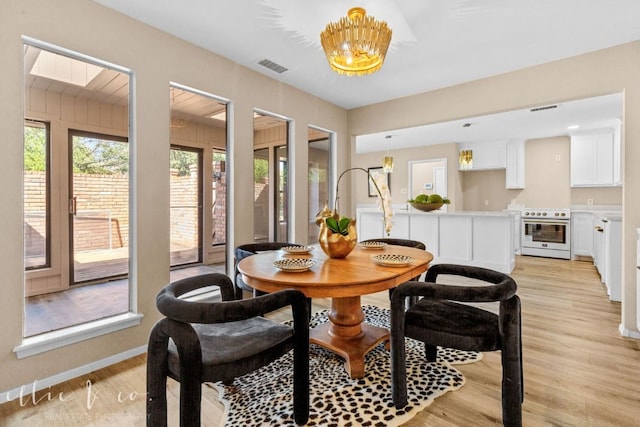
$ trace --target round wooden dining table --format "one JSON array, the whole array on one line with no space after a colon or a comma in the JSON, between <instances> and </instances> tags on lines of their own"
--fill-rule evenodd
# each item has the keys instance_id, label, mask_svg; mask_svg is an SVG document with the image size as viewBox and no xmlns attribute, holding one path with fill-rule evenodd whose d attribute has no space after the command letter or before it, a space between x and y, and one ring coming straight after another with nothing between
<instances>
[{"instance_id":1,"label":"round wooden dining table","mask_svg":"<svg viewBox=\"0 0 640 427\"><path fill-rule=\"evenodd\" d=\"M284 289L298 289L309 298L331 298L331 307L328 322L310 329L310 342L320 345L342 356L345 360L345 368L352 378L360 378L364 376L364 356L380 343L389 340L389 333L387 329L365 323L361 302L361 296L393 288L425 272L434 256L427 251L403 246L388 245L381 249L366 249L358 245L346 258L338 259L330 258L317 246L308 254L289 254L282 251L269 251L250 256L241 260L238 265L243 281L253 288L266 292L272 292ZM281 271L273 265L275 261L287 258L307 258L315 261L315 265L306 271ZM405 265L380 265L374 261L373 256L383 254L411 256L412 261Z\"/></svg>"}]
</instances>

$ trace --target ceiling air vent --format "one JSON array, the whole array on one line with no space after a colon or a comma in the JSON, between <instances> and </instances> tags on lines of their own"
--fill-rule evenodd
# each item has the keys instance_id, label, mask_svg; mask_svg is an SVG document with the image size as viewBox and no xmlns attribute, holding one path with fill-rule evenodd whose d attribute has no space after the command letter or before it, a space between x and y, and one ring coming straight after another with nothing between
<instances>
[{"instance_id":1,"label":"ceiling air vent","mask_svg":"<svg viewBox=\"0 0 640 427\"><path fill-rule=\"evenodd\" d=\"M262 60L257 63L273 71L278 73L282 73L288 70L288 69L274 62L267 59Z\"/></svg>"},{"instance_id":2,"label":"ceiling air vent","mask_svg":"<svg viewBox=\"0 0 640 427\"><path fill-rule=\"evenodd\" d=\"M533 108L529 111L531 112L535 112L547 110L554 109L558 107L557 105L547 105L549 106L545 106Z\"/></svg>"}]
</instances>

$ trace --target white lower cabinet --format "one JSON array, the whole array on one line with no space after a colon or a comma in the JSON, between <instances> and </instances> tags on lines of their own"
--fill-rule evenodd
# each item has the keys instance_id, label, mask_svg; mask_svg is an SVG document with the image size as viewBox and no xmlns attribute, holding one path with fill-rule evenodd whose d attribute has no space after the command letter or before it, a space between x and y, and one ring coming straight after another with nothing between
<instances>
[{"instance_id":1,"label":"white lower cabinet","mask_svg":"<svg viewBox=\"0 0 640 427\"><path fill-rule=\"evenodd\" d=\"M438 257L440 253L439 246L439 216L431 215L415 215L410 217L411 236L413 240L416 240L424 243L428 252L432 253L434 257Z\"/></svg>"},{"instance_id":2,"label":"white lower cabinet","mask_svg":"<svg viewBox=\"0 0 640 427\"><path fill-rule=\"evenodd\" d=\"M592 213L588 212L576 212L571 214L571 249L572 259L574 259L578 256L590 257L594 258L594 217Z\"/></svg>"},{"instance_id":3,"label":"white lower cabinet","mask_svg":"<svg viewBox=\"0 0 640 427\"><path fill-rule=\"evenodd\" d=\"M601 280L605 287L610 300L615 301L621 301L622 275L622 223L620 214L590 213L582 213L572 212L572 255L587 255L588 242L591 237L593 263L596 268ZM591 225L591 232L587 232L587 225ZM580 241L582 246L576 247ZM579 232L581 236L576 236ZM575 242L578 237L578 243Z\"/></svg>"},{"instance_id":4,"label":"white lower cabinet","mask_svg":"<svg viewBox=\"0 0 640 427\"><path fill-rule=\"evenodd\" d=\"M394 225L390 237L421 241L434 256L432 264L445 263L454 263L484 267L510 274L515 266L514 231L514 216L509 213L500 212L456 213L422 213L407 211L405 212L395 212L393 218ZM358 241L385 237L382 222L382 213L371 209L359 209L357 215Z\"/></svg>"},{"instance_id":5,"label":"white lower cabinet","mask_svg":"<svg viewBox=\"0 0 640 427\"><path fill-rule=\"evenodd\" d=\"M603 284L605 279L606 265L606 260L604 250L604 224L599 216L594 218L593 243L593 261L596 268L601 277L601 281Z\"/></svg>"},{"instance_id":6,"label":"white lower cabinet","mask_svg":"<svg viewBox=\"0 0 640 427\"><path fill-rule=\"evenodd\" d=\"M617 301L621 301L621 286L622 276L621 278L622 268L621 262L622 254L622 234L621 219L608 217L604 221L604 257L606 264L605 278L604 280L610 300Z\"/></svg>"},{"instance_id":7,"label":"white lower cabinet","mask_svg":"<svg viewBox=\"0 0 640 427\"><path fill-rule=\"evenodd\" d=\"M356 225L358 233L358 241L363 241L376 238L384 237L384 230L382 213L376 212L358 212Z\"/></svg>"}]
</instances>

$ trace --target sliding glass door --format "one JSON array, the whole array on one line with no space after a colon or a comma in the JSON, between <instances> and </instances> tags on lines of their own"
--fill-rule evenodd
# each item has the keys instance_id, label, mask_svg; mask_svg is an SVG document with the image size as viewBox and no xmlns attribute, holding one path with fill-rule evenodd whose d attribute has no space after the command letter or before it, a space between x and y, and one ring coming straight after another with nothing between
<instances>
[{"instance_id":1,"label":"sliding glass door","mask_svg":"<svg viewBox=\"0 0 640 427\"><path fill-rule=\"evenodd\" d=\"M75 131L71 131L70 137L71 145L70 198L69 202L71 249L71 284L93 282L116 277L127 277L129 270L129 145L126 138Z\"/></svg>"},{"instance_id":2,"label":"sliding glass door","mask_svg":"<svg viewBox=\"0 0 640 427\"><path fill-rule=\"evenodd\" d=\"M174 267L202 262L202 154L202 150L188 147L172 146L170 152L170 266Z\"/></svg>"}]
</instances>

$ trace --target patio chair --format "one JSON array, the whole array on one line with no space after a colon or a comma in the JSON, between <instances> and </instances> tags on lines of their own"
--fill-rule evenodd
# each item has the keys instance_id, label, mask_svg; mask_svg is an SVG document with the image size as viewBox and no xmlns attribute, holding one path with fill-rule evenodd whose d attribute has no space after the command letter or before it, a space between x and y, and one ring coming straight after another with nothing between
<instances>
[{"instance_id":1,"label":"patio chair","mask_svg":"<svg viewBox=\"0 0 640 427\"><path fill-rule=\"evenodd\" d=\"M163 289L156 298L157 309L166 317L156 323L150 334L147 361L147 427L165 427L167 423L167 405L166 390L167 376L180 383L180 427L200 426L202 383L221 381L229 385L236 378L271 363L293 349L293 418L297 424L306 424L309 413L309 337L308 307L304 294L295 290L284 290L241 301L234 300L233 283L227 276L219 273L212 273L183 279L172 283ZM208 286L219 286L223 302L191 302L179 297L189 292ZM261 314L277 310L284 307L290 307L293 315L292 326L262 318Z\"/></svg>"},{"instance_id":2,"label":"patio chair","mask_svg":"<svg viewBox=\"0 0 640 427\"><path fill-rule=\"evenodd\" d=\"M407 282L397 287L392 296L391 309L391 360L392 398L397 409L407 406L405 336L424 342L427 361L436 362L438 346L469 351L501 351L502 369L502 413L504 426L522 426L523 385L520 298L516 295L517 285L509 275L483 268L448 264L441 264L430 267L426 274L426 282ZM460 285L449 285L436 282L438 275L453 275L477 280L482 282ZM500 302L498 314L465 303L496 302ZM411 296L423 296L417 303L405 311L404 299Z\"/></svg>"}]
</instances>

